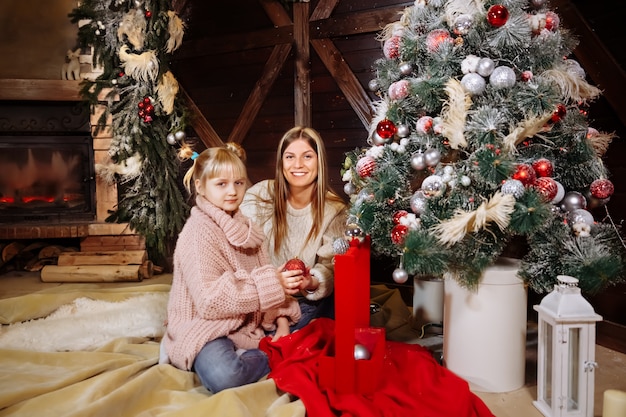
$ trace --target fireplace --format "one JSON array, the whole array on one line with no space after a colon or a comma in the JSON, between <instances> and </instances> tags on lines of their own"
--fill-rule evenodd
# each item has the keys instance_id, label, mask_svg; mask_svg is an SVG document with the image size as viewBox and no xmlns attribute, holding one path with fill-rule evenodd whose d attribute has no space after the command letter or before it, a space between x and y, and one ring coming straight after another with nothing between
<instances>
[{"instance_id":1,"label":"fireplace","mask_svg":"<svg viewBox=\"0 0 626 417\"><path fill-rule=\"evenodd\" d=\"M57 224L65 222L86 221L95 219L95 185L92 137L88 135L64 135L54 134L31 136L0 136L0 214L0 223L29 223L44 222L48 224Z\"/></svg>"}]
</instances>

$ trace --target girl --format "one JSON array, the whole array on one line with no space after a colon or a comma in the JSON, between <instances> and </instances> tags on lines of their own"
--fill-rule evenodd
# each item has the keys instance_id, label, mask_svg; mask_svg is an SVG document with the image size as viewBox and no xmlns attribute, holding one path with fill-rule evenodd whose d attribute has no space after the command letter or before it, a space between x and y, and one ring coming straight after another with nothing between
<instances>
[{"instance_id":1,"label":"girl","mask_svg":"<svg viewBox=\"0 0 626 417\"><path fill-rule=\"evenodd\" d=\"M303 316L296 326L292 326L292 331L305 325L314 318L322 316L334 318L334 306L332 297L334 272L333 265L333 241L344 234L346 219L346 204L330 187L327 171L326 153L324 144L318 132L310 128L297 126L287 131L279 142L276 163L275 179L258 182L248 190L241 206L241 211L263 227L268 238L267 243L273 264L279 265L294 257L301 259L311 271L286 271L282 277L289 293L298 296Z\"/></svg>"},{"instance_id":2,"label":"girl","mask_svg":"<svg viewBox=\"0 0 626 417\"><path fill-rule=\"evenodd\" d=\"M199 155L183 144L179 152L181 159L192 158L194 162L182 181L189 192L195 191L196 203L178 238L174 254L173 278L168 307L168 323L162 346L171 364L181 369L195 371L203 385L213 393L229 388L255 382L269 372L268 359L265 353L258 349L259 342L265 335L265 331L275 331L274 340L289 333L289 326L301 318L298 304L281 285L278 269L271 265L263 245L264 233L238 210L246 189L247 174L243 159L243 149L234 144L228 144L224 147L209 148Z\"/></svg>"}]
</instances>

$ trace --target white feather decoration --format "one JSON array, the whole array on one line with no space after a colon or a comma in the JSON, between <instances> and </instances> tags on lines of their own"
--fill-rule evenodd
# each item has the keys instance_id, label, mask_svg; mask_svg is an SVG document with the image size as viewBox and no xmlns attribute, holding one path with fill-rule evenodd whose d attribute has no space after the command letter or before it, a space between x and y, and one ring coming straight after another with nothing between
<instances>
[{"instance_id":1,"label":"white feather decoration","mask_svg":"<svg viewBox=\"0 0 626 417\"><path fill-rule=\"evenodd\" d=\"M124 16L121 21L118 28L117 35L119 41L123 43L125 39L137 50L143 49L146 32L147 22L143 12L139 9L132 10Z\"/></svg>"},{"instance_id":2,"label":"white feather decoration","mask_svg":"<svg viewBox=\"0 0 626 417\"><path fill-rule=\"evenodd\" d=\"M445 14L447 23L450 28L454 27L455 19L460 15L479 16L485 13L485 2L480 0L448 0L445 5Z\"/></svg>"},{"instance_id":3,"label":"white feather decoration","mask_svg":"<svg viewBox=\"0 0 626 417\"><path fill-rule=\"evenodd\" d=\"M388 110L388 102L385 100L381 100L373 104L374 115L370 123L369 127L368 138L371 138L376 130L376 128L379 122L386 118L386 114Z\"/></svg>"},{"instance_id":4,"label":"white feather decoration","mask_svg":"<svg viewBox=\"0 0 626 417\"><path fill-rule=\"evenodd\" d=\"M177 94L179 90L179 85L173 74L169 71L162 75L162 77L157 86L156 91L158 99L162 106L166 114L172 114L174 107L174 101Z\"/></svg>"},{"instance_id":5,"label":"white feather decoration","mask_svg":"<svg viewBox=\"0 0 626 417\"><path fill-rule=\"evenodd\" d=\"M467 233L480 231L488 226L493 222L502 230L506 228L510 221L510 215L514 212L515 198L512 194L503 194L497 191L489 201L485 201L474 211L467 212L457 208L454 215L451 219L444 221L433 227L433 232L438 236L438 240L444 245L451 246L463 239Z\"/></svg>"},{"instance_id":6,"label":"white feather decoration","mask_svg":"<svg viewBox=\"0 0 626 417\"><path fill-rule=\"evenodd\" d=\"M135 154L134 156L123 161L118 164L116 164L111 161L105 164L95 164L95 168L96 174L106 182L106 183L111 184L115 183L115 174L120 175L127 180L135 178L141 173L143 165L139 154Z\"/></svg>"},{"instance_id":7,"label":"white feather decoration","mask_svg":"<svg viewBox=\"0 0 626 417\"><path fill-rule=\"evenodd\" d=\"M590 85L587 81L576 74L569 72L565 69L551 69L542 73L540 77L548 80L548 82L558 85L564 98L576 102L586 102L594 99L601 94L601 90L594 86Z\"/></svg>"},{"instance_id":8,"label":"white feather decoration","mask_svg":"<svg viewBox=\"0 0 626 417\"><path fill-rule=\"evenodd\" d=\"M588 135L587 138L591 143L592 147L594 148L595 152L598 157L602 157L607 151L609 146L613 139L617 137L614 131L613 133L597 132L599 133L591 136Z\"/></svg>"},{"instance_id":9,"label":"white feather decoration","mask_svg":"<svg viewBox=\"0 0 626 417\"><path fill-rule=\"evenodd\" d=\"M547 122L552 117L552 113L543 114L545 115L522 120L503 140L503 147L507 152L516 153L516 146L523 141L523 140L534 136L545 128Z\"/></svg>"},{"instance_id":10,"label":"white feather decoration","mask_svg":"<svg viewBox=\"0 0 626 417\"><path fill-rule=\"evenodd\" d=\"M129 47L126 45L122 45L119 52L119 57L126 74L137 80L154 83L158 75L159 67L159 63L155 51L150 50L139 54L131 53Z\"/></svg>"},{"instance_id":11,"label":"white feather decoration","mask_svg":"<svg viewBox=\"0 0 626 417\"><path fill-rule=\"evenodd\" d=\"M184 28L184 23L174 11L167 11L168 19L168 31L169 37L166 46L166 52L170 53L174 51L179 48L182 43L183 36L185 27Z\"/></svg>"},{"instance_id":12,"label":"white feather decoration","mask_svg":"<svg viewBox=\"0 0 626 417\"><path fill-rule=\"evenodd\" d=\"M446 82L445 92L448 94L448 100L444 104L441 115L442 119L442 135L449 140L449 144L452 149L456 149L467 146L467 142L464 135L465 123L468 111L472 103L470 95L466 93L462 85L458 80L452 78Z\"/></svg>"}]
</instances>

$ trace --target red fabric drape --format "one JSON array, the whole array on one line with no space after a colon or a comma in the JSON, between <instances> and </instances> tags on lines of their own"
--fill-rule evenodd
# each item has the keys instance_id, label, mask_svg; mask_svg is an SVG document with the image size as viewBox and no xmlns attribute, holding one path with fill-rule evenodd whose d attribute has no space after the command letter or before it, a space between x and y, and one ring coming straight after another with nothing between
<instances>
[{"instance_id":1,"label":"red fabric drape","mask_svg":"<svg viewBox=\"0 0 626 417\"><path fill-rule=\"evenodd\" d=\"M418 345L386 341L384 364L378 391L372 395L352 394L338 394L320 387L318 381L318 358L322 355L327 355L331 348L334 337L334 320L322 318L312 322L304 328L275 342L268 337L262 339L260 348L269 355L271 371L269 375L280 389L298 397L303 401L309 417L371 417L494 417L482 400L470 391L467 382L437 363L429 351Z\"/></svg>"}]
</instances>

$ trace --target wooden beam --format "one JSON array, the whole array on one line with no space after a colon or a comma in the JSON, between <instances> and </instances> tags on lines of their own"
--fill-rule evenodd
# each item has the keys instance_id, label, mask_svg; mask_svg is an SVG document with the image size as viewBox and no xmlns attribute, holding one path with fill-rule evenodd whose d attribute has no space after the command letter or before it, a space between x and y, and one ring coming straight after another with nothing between
<instances>
[{"instance_id":1,"label":"wooden beam","mask_svg":"<svg viewBox=\"0 0 626 417\"><path fill-rule=\"evenodd\" d=\"M340 51L338 50L330 39L313 39L311 42L315 50L335 80L364 126L368 128L373 115L369 97L345 61Z\"/></svg>"},{"instance_id":2,"label":"wooden beam","mask_svg":"<svg viewBox=\"0 0 626 417\"><path fill-rule=\"evenodd\" d=\"M310 78L310 71L309 22L309 2L305 3L293 3L294 29L295 57L294 92L294 124L300 126L311 127L312 112L311 105Z\"/></svg>"},{"instance_id":3,"label":"wooden beam","mask_svg":"<svg viewBox=\"0 0 626 417\"><path fill-rule=\"evenodd\" d=\"M311 38L330 38L334 37L368 33L378 34L386 25L399 19L400 13L405 9L406 5L397 5L389 7L348 14L335 18L327 18L311 22Z\"/></svg>"},{"instance_id":4,"label":"wooden beam","mask_svg":"<svg viewBox=\"0 0 626 417\"><path fill-rule=\"evenodd\" d=\"M310 21L314 21L328 18L339 2L339 0L320 0L311 15Z\"/></svg>"},{"instance_id":5,"label":"wooden beam","mask_svg":"<svg viewBox=\"0 0 626 417\"><path fill-rule=\"evenodd\" d=\"M20 79L0 79L0 100L15 100L60 101L82 101L83 99L80 94L80 85L81 81L67 80Z\"/></svg>"},{"instance_id":6,"label":"wooden beam","mask_svg":"<svg viewBox=\"0 0 626 417\"><path fill-rule=\"evenodd\" d=\"M276 27L287 26L291 25L292 21L282 4L277 0L259 0L259 2L268 17L271 21Z\"/></svg>"},{"instance_id":7,"label":"wooden beam","mask_svg":"<svg viewBox=\"0 0 626 417\"><path fill-rule=\"evenodd\" d=\"M204 116L193 100L182 86L179 86L179 90L186 105L191 114L190 120L193 128L206 147L224 146L224 143L212 126Z\"/></svg>"},{"instance_id":8,"label":"wooden beam","mask_svg":"<svg viewBox=\"0 0 626 417\"><path fill-rule=\"evenodd\" d=\"M266 64L262 75L255 85L246 102L235 125L235 127L227 140L241 144L248 132L277 77L280 70L284 64L292 48L291 43L275 46Z\"/></svg>"}]
</instances>

